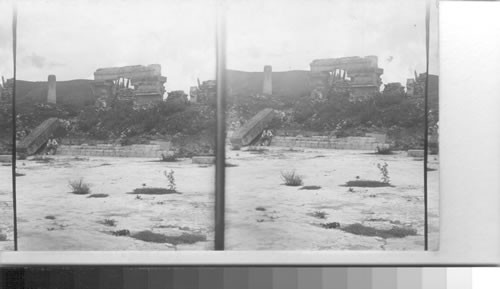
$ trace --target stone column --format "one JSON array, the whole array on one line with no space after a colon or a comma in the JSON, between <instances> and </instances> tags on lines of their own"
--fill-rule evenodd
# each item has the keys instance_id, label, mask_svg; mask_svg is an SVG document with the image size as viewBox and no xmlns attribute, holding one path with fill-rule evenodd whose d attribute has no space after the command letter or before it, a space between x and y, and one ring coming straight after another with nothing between
<instances>
[{"instance_id":1,"label":"stone column","mask_svg":"<svg viewBox=\"0 0 500 289\"><path fill-rule=\"evenodd\" d=\"M263 89L263 94L267 95L271 95L272 93L272 66L268 65L266 65L265 67L264 65L264 70Z\"/></svg>"},{"instance_id":2,"label":"stone column","mask_svg":"<svg viewBox=\"0 0 500 289\"><path fill-rule=\"evenodd\" d=\"M49 75L48 78L48 87L47 102L50 103L56 103L56 76L54 75Z\"/></svg>"}]
</instances>

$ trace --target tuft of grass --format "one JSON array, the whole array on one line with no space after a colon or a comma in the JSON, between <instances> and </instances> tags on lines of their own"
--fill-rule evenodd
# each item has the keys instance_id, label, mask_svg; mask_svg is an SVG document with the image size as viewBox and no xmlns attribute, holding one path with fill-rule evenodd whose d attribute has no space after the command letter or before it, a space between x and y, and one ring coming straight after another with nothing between
<instances>
[{"instance_id":1,"label":"tuft of grass","mask_svg":"<svg viewBox=\"0 0 500 289\"><path fill-rule=\"evenodd\" d=\"M138 188L134 189L134 191L128 194L135 194L140 195L138 194L153 195L157 195L172 194L179 193L175 190L173 190L164 188L150 187L145 187L141 188Z\"/></svg>"},{"instance_id":2,"label":"tuft of grass","mask_svg":"<svg viewBox=\"0 0 500 289\"><path fill-rule=\"evenodd\" d=\"M352 180L354 181L349 181L343 186L350 187L392 187L392 185L391 184L380 181L366 180Z\"/></svg>"},{"instance_id":3,"label":"tuft of grass","mask_svg":"<svg viewBox=\"0 0 500 289\"><path fill-rule=\"evenodd\" d=\"M155 233L148 230L144 231L141 231L131 235L131 237L142 241L156 243L168 243L173 245L184 244L193 244L202 241L206 241L206 236L201 234L191 233L183 233L179 236L168 236L163 234Z\"/></svg>"},{"instance_id":4,"label":"tuft of grass","mask_svg":"<svg viewBox=\"0 0 500 289\"><path fill-rule=\"evenodd\" d=\"M126 229L121 229L123 230L112 231L111 233L115 236L130 236L130 231Z\"/></svg>"},{"instance_id":5,"label":"tuft of grass","mask_svg":"<svg viewBox=\"0 0 500 289\"><path fill-rule=\"evenodd\" d=\"M292 171L282 171L281 173L281 177L282 179L285 183L285 185L290 186L302 186L303 184L302 176L296 174L295 170L290 170Z\"/></svg>"},{"instance_id":6,"label":"tuft of grass","mask_svg":"<svg viewBox=\"0 0 500 289\"><path fill-rule=\"evenodd\" d=\"M56 217L52 215L48 215L44 217L46 218L44 219L55 220L56 218Z\"/></svg>"},{"instance_id":7,"label":"tuft of grass","mask_svg":"<svg viewBox=\"0 0 500 289\"><path fill-rule=\"evenodd\" d=\"M112 219L105 219L99 222L98 223L108 226L114 227L115 225L116 227L116 221Z\"/></svg>"},{"instance_id":8,"label":"tuft of grass","mask_svg":"<svg viewBox=\"0 0 500 289\"><path fill-rule=\"evenodd\" d=\"M311 214L311 216L312 216L319 219L326 219L327 213L322 211L316 211Z\"/></svg>"},{"instance_id":9,"label":"tuft of grass","mask_svg":"<svg viewBox=\"0 0 500 289\"><path fill-rule=\"evenodd\" d=\"M225 167L236 167L239 165L229 163L225 163Z\"/></svg>"},{"instance_id":10,"label":"tuft of grass","mask_svg":"<svg viewBox=\"0 0 500 289\"><path fill-rule=\"evenodd\" d=\"M432 172L430 171L435 171L438 169L427 167L426 166L426 171Z\"/></svg>"},{"instance_id":11,"label":"tuft of grass","mask_svg":"<svg viewBox=\"0 0 500 289\"><path fill-rule=\"evenodd\" d=\"M98 193L96 194L92 194L87 197L88 198L105 198L109 196L110 195L102 193Z\"/></svg>"},{"instance_id":12,"label":"tuft of grass","mask_svg":"<svg viewBox=\"0 0 500 289\"><path fill-rule=\"evenodd\" d=\"M398 227L394 226L390 229L379 229L371 227L365 226L359 223L355 223L341 228L341 230L352 234L359 235L367 236L380 237L385 239L390 238L403 238L407 236L413 236L417 234L417 232L414 228Z\"/></svg>"},{"instance_id":13,"label":"tuft of grass","mask_svg":"<svg viewBox=\"0 0 500 289\"><path fill-rule=\"evenodd\" d=\"M86 183L84 182L83 178L78 179L80 180L69 181L68 186L72 189L72 193L75 194L79 194L81 195L90 193L90 186Z\"/></svg>"},{"instance_id":14,"label":"tuft of grass","mask_svg":"<svg viewBox=\"0 0 500 289\"><path fill-rule=\"evenodd\" d=\"M16 171L15 176L18 177L25 176L25 174L21 173L17 173Z\"/></svg>"},{"instance_id":15,"label":"tuft of grass","mask_svg":"<svg viewBox=\"0 0 500 289\"><path fill-rule=\"evenodd\" d=\"M256 206L255 210L260 211L266 211L266 208L261 206L257 207Z\"/></svg>"},{"instance_id":16,"label":"tuft of grass","mask_svg":"<svg viewBox=\"0 0 500 289\"><path fill-rule=\"evenodd\" d=\"M300 190L317 190L321 189L321 186L316 186L313 185L309 186L304 186L299 189Z\"/></svg>"}]
</instances>

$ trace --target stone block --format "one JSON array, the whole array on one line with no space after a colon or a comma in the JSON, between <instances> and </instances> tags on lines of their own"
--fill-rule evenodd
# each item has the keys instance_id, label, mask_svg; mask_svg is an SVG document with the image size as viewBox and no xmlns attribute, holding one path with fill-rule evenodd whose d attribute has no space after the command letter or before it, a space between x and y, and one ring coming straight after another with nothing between
<instances>
[{"instance_id":1,"label":"stone block","mask_svg":"<svg viewBox=\"0 0 500 289\"><path fill-rule=\"evenodd\" d=\"M424 150L408 150L407 153L408 156L411 157L424 157Z\"/></svg>"},{"instance_id":2,"label":"stone block","mask_svg":"<svg viewBox=\"0 0 500 289\"><path fill-rule=\"evenodd\" d=\"M0 155L0 162L3 163L8 163L12 162L12 155Z\"/></svg>"},{"instance_id":3,"label":"stone block","mask_svg":"<svg viewBox=\"0 0 500 289\"><path fill-rule=\"evenodd\" d=\"M192 158L192 163L197 164L214 164L215 162L215 156L195 156L193 157Z\"/></svg>"}]
</instances>

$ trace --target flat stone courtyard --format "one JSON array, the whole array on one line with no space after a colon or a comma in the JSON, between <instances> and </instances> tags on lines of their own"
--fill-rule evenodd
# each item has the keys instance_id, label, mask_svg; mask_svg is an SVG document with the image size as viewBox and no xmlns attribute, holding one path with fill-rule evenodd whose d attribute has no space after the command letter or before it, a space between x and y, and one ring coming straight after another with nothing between
<instances>
[{"instance_id":1,"label":"flat stone courtyard","mask_svg":"<svg viewBox=\"0 0 500 289\"><path fill-rule=\"evenodd\" d=\"M366 151L315 149L291 149L280 147L267 147L236 151L227 150L226 187L226 250L424 250L424 160L406 156L406 152L397 152L392 155L379 155ZM56 156L18 160L17 172L24 175L17 178L18 234L19 250L213 250L214 228L214 166L193 164L191 159L181 159L176 162L161 162L155 159L134 158ZM429 156L428 170L429 198L429 231L430 249L436 249L438 244L439 204L438 186L439 174L437 156ZM354 223L381 230L399 227L414 229L416 234L402 238L356 234L341 229ZM170 237L192 234L204 236L204 240L193 243L176 243L144 241L130 236L142 231L148 231ZM354 180L380 180L381 176L377 164L386 162L392 187L346 187L344 183ZM174 171L177 194L154 195L130 194L135 188L168 187L164 171ZM12 240L11 219L2 218L10 214L7 201L10 197L8 182L2 182L0 190L2 217L1 230L7 233L7 240ZM318 186L310 190L284 185L280 172L292 170L302 176L305 186ZM86 195L72 194L67 182L81 178L90 185L91 193ZM10 250L12 241L2 241L0 249ZM2 165L0 175L9 176L10 167ZM92 198L90 194L108 194L103 198ZM339 227L329 228L332 223L338 223ZM129 233L123 235L116 233L125 230Z\"/></svg>"}]
</instances>

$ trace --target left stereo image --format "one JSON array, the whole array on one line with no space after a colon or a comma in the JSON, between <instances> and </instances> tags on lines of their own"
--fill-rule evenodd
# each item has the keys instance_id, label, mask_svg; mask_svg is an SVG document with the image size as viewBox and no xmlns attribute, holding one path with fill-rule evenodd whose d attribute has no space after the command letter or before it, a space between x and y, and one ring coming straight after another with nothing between
<instances>
[{"instance_id":1,"label":"left stereo image","mask_svg":"<svg viewBox=\"0 0 500 289\"><path fill-rule=\"evenodd\" d=\"M101 250L111 251L128 250L214 250L215 140L215 66L215 6L213 1L148 1L147 5L139 1L78 1L74 2L59 1L24 1L17 4L17 58L16 95L11 97L12 72L8 65L0 67L5 79L2 88L2 142L2 154L10 152L12 138L9 108L15 104L17 233L18 251ZM1 219L0 236L3 249L11 249L13 237L11 199L10 163L2 163L1 171L2 179L0 190ZM0 24L1 45L11 40L11 7L6 8ZM11 45L0 46L1 63L10 63Z\"/></svg>"}]
</instances>

